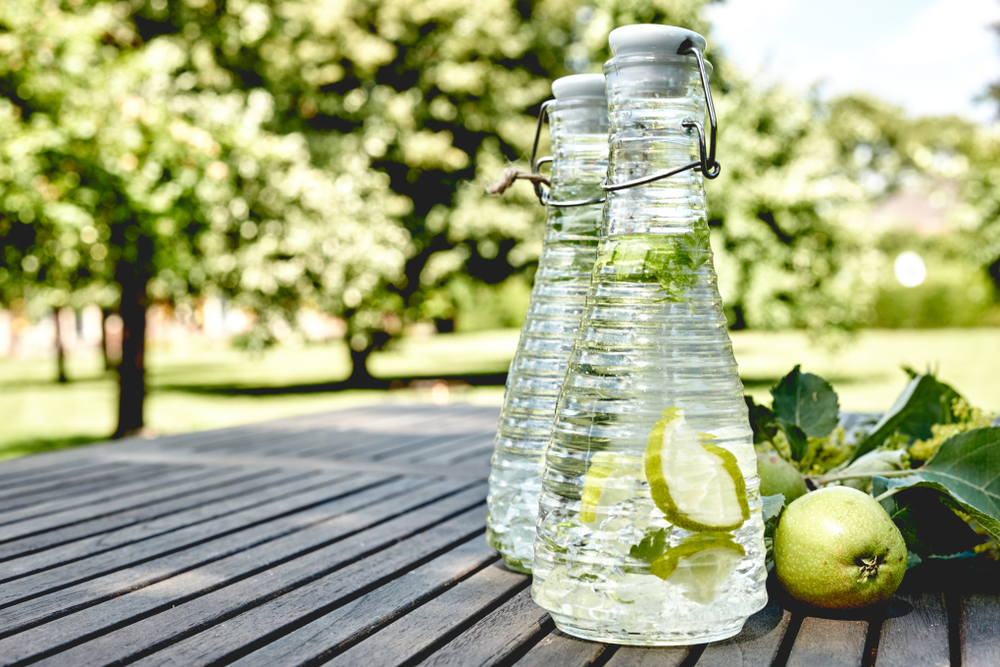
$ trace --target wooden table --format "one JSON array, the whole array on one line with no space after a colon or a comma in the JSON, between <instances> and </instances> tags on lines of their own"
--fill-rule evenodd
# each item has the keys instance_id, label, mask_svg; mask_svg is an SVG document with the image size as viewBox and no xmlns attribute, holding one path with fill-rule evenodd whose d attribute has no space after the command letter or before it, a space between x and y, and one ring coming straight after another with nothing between
<instances>
[{"instance_id":1,"label":"wooden table","mask_svg":"<svg viewBox=\"0 0 1000 667\"><path fill-rule=\"evenodd\" d=\"M561 634L529 597L529 577L505 570L483 540L489 459L498 411L494 408L385 405L209 432L92 446L0 463L0 664L81 667L106 664L165 665L233 664L238 665L529 665L830 666L949 665L996 667L1000 664L1000 600L995 581L982 593L983 576L952 566L946 585L939 572L908 579L890 607L862 616L827 620L772 604L752 618L741 635L729 641L690 648L654 649L621 648L578 640Z\"/></svg>"}]
</instances>

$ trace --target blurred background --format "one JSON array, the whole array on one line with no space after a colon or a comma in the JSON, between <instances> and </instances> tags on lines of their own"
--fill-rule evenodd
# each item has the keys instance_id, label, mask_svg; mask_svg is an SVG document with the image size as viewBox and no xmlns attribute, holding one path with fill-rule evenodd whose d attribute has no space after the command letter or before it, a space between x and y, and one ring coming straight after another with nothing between
<instances>
[{"instance_id":1,"label":"blurred background","mask_svg":"<svg viewBox=\"0 0 1000 667\"><path fill-rule=\"evenodd\" d=\"M477 0L3 0L0 17L0 458L136 433L150 435L231 425L379 401L472 402L499 406L541 247L545 216L528 185L517 184L501 198L486 196L484 187L511 164L527 167L537 114L555 77L602 69L611 28L641 21L685 26L708 36L723 175L707 185L716 267L740 370L748 392L760 398L796 364L831 381L847 411L886 411L908 380L902 366L934 371L980 408L1000 410L1000 4L995 0L808 3L804 0Z\"/></svg>"}]
</instances>

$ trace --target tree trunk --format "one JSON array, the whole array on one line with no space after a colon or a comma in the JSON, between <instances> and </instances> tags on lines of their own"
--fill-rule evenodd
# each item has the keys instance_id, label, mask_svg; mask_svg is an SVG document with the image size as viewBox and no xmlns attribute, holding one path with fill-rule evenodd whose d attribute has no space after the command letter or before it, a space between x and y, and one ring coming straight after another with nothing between
<instances>
[{"instance_id":1,"label":"tree trunk","mask_svg":"<svg viewBox=\"0 0 1000 667\"><path fill-rule=\"evenodd\" d=\"M122 291L119 312L123 325L121 358L118 365L119 383L119 422L113 437L119 438L139 432L144 427L144 402L146 394L144 360L146 320L148 301L146 286L148 279L146 271L134 264L124 264L119 267L118 278Z\"/></svg>"},{"instance_id":2,"label":"tree trunk","mask_svg":"<svg viewBox=\"0 0 1000 667\"><path fill-rule=\"evenodd\" d=\"M55 331L55 340L57 363L58 383L68 383L68 378L66 372L65 350L63 345L62 332L60 318L60 309L54 309Z\"/></svg>"},{"instance_id":3,"label":"tree trunk","mask_svg":"<svg viewBox=\"0 0 1000 667\"><path fill-rule=\"evenodd\" d=\"M352 364L352 369L351 374L346 383L352 387L367 388L376 387L380 382L371 375L367 367L367 360L375 347L370 345L361 350L356 350L350 347L350 353Z\"/></svg>"},{"instance_id":4,"label":"tree trunk","mask_svg":"<svg viewBox=\"0 0 1000 667\"><path fill-rule=\"evenodd\" d=\"M107 322L108 318L111 313L110 309L102 308L101 311L101 344L104 362L104 367L107 372L114 368L114 364L109 351L109 342L107 334Z\"/></svg>"}]
</instances>

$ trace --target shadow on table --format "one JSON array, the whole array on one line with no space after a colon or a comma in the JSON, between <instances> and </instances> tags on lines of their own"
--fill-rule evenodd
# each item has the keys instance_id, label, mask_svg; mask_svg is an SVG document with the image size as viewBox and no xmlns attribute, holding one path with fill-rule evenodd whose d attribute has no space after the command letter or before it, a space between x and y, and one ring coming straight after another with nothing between
<instances>
[{"instance_id":1,"label":"shadow on table","mask_svg":"<svg viewBox=\"0 0 1000 667\"><path fill-rule=\"evenodd\" d=\"M375 378L372 382L360 384L349 381L323 382L288 385L254 385L232 384L204 385L172 384L155 384L155 391L172 391L206 395L257 396L324 393L363 389L400 389L421 386L441 382L451 385L486 386L504 386L507 379L507 372L493 373Z\"/></svg>"}]
</instances>

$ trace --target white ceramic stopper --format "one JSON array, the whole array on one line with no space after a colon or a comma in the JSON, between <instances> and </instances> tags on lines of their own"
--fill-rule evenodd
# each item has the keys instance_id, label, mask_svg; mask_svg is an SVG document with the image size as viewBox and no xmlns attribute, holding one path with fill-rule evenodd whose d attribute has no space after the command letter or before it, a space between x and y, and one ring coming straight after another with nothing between
<instances>
[{"instance_id":1,"label":"white ceramic stopper","mask_svg":"<svg viewBox=\"0 0 1000 667\"><path fill-rule=\"evenodd\" d=\"M569 98L591 98L595 97L604 98L606 94L605 79L604 74L574 74L556 79L552 84L552 92L555 98L562 100Z\"/></svg>"},{"instance_id":2,"label":"white ceramic stopper","mask_svg":"<svg viewBox=\"0 0 1000 667\"><path fill-rule=\"evenodd\" d=\"M692 45L704 53L707 43L704 37L693 31L674 26L651 24L636 24L615 28L609 35L609 44L613 55L617 57L642 54L663 55L675 55Z\"/></svg>"}]
</instances>

